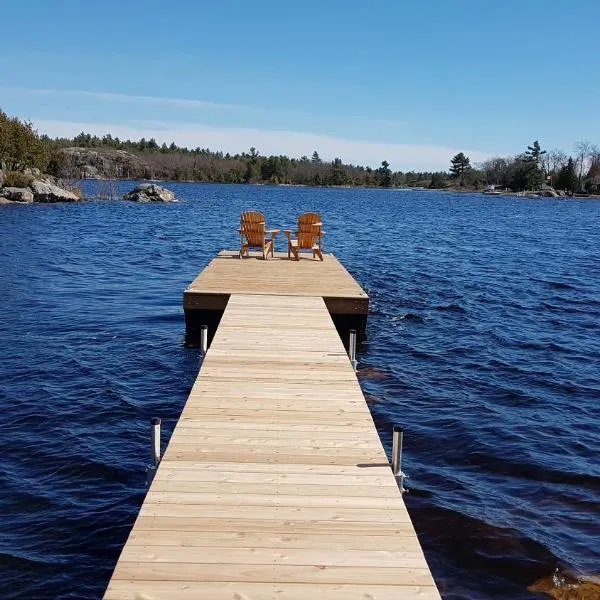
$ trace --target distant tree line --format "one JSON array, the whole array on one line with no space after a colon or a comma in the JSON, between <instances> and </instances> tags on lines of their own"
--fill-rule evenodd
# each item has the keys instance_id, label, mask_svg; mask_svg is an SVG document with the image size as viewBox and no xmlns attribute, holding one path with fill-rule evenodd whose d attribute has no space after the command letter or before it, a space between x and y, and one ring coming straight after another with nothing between
<instances>
[{"instance_id":1,"label":"distant tree line","mask_svg":"<svg viewBox=\"0 0 600 600\"><path fill-rule=\"evenodd\" d=\"M291 158L284 155L262 156L254 146L241 154L231 154L199 147L192 149L177 146L174 142L158 144L155 139L121 140L108 133L101 137L83 132L73 138L51 138L37 133L32 124L7 115L0 109L0 169L14 173L37 169L72 179L85 176L65 150L70 147L117 153L125 151L138 159L136 163L122 162L117 169L113 160L102 161L102 176L117 178L140 178L229 183L263 183L317 186L410 187L479 189L491 185L514 190L535 190L546 185L570 192L600 192L600 148L590 142L577 142L571 157L560 150L544 151L536 139L522 154L511 157L495 157L474 166L462 151L451 158L449 172L392 171L385 159L378 168L343 163L340 158L324 161L315 150L310 157Z\"/></svg>"},{"instance_id":2,"label":"distant tree line","mask_svg":"<svg viewBox=\"0 0 600 600\"><path fill-rule=\"evenodd\" d=\"M561 150L543 150L536 139L522 154L511 157L495 157L482 162L475 167L471 167L469 158L462 153L457 154L451 159L450 174L450 181L460 186L478 189L484 186L492 185L515 191L538 190L547 187L572 193L600 193L600 148L588 141L575 143L573 154L569 156Z\"/></svg>"},{"instance_id":3,"label":"distant tree line","mask_svg":"<svg viewBox=\"0 0 600 600\"><path fill-rule=\"evenodd\" d=\"M392 171L388 162L384 160L378 168L343 163L339 157L331 161L324 161L315 150L310 157L291 158L285 155L262 156L254 146L240 154L231 154L199 147L192 149L178 146L174 143L159 145L154 138L147 140L143 138L138 141L122 140L109 134L100 137L82 132L73 139L61 138L47 141L57 149L76 147L94 149L110 149L127 151L141 158L145 166L142 176L148 178L227 183L256 183L289 184L315 186L353 186L376 187L425 186L429 184L434 172ZM120 172L113 175L119 177L127 177L127 173ZM129 172L130 177L141 174Z\"/></svg>"}]
</instances>

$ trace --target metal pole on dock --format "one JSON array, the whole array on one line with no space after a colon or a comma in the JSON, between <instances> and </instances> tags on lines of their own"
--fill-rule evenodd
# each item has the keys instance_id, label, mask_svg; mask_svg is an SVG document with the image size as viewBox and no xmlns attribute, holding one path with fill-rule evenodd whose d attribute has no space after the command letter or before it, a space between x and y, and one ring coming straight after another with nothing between
<instances>
[{"instance_id":1,"label":"metal pole on dock","mask_svg":"<svg viewBox=\"0 0 600 600\"><path fill-rule=\"evenodd\" d=\"M399 478L399 486L401 493L404 493L403 480L404 482L405 475L402 471L401 464L402 460L404 428L396 424L393 428L392 466L392 470L395 477Z\"/></svg>"},{"instance_id":2,"label":"metal pole on dock","mask_svg":"<svg viewBox=\"0 0 600 600\"><path fill-rule=\"evenodd\" d=\"M354 370L357 371L356 349L356 345L357 335L355 329L351 329L349 333L349 355L350 361Z\"/></svg>"},{"instance_id":3,"label":"metal pole on dock","mask_svg":"<svg viewBox=\"0 0 600 600\"><path fill-rule=\"evenodd\" d=\"M160 449L161 441L161 419L157 417L154 417L151 419L152 431L151 435L152 439L153 463L154 469L158 468L161 458L161 453Z\"/></svg>"},{"instance_id":4,"label":"metal pole on dock","mask_svg":"<svg viewBox=\"0 0 600 600\"><path fill-rule=\"evenodd\" d=\"M208 326L206 325L202 325L201 327L200 338L200 343L203 354L206 354L208 345Z\"/></svg>"},{"instance_id":5,"label":"metal pole on dock","mask_svg":"<svg viewBox=\"0 0 600 600\"><path fill-rule=\"evenodd\" d=\"M146 483L148 486L152 483L161 459L161 419L157 417L153 417L151 420L151 442L152 456L153 460L151 464L146 467Z\"/></svg>"}]
</instances>

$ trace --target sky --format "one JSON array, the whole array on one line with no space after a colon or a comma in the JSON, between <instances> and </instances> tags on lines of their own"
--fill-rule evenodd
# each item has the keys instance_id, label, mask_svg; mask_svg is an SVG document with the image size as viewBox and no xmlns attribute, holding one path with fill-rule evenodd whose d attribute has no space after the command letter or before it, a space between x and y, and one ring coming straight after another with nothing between
<instances>
[{"instance_id":1,"label":"sky","mask_svg":"<svg viewBox=\"0 0 600 600\"><path fill-rule=\"evenodd\" d=\"M93 3L68 0L0 0L0 108L10 115L33 121L40 133L70 137L82 131L134 139L155 137L156 141L234 153L256 147L261 154L311 155L315 149L327 161L339 156L345 162L376 167L386 159L395 170L448 170L450 158L462 150L476 163L490 157L519 154L537 138L543 147L571 152L576 141L589 140L600 145L600 80L598 76L600 4L597 0L527 0L495 2L463 0L378 1L205 1L105 0Z\"/></svg>"}]
</instances>

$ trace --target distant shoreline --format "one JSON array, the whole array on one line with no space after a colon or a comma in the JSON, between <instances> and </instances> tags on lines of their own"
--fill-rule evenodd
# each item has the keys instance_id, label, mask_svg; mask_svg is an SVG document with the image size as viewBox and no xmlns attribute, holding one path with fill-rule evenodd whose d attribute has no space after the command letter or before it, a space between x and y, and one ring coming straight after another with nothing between
<instances>
[{"instance_id":1,"label":"distant shoreline","mask_svg":"<svg viewBox=\"0 0 600 600\"><path fill-rule=\"evenodd\" d=\"M555 196L544 196L534 191L512 192L503 192L491 194L487 194L482 190L459 188L432 188L415 186L403 187L362 186L350 185L316 185L285 183L265 183L261 182L243 183L220 182L189 180L151 179L139 179L119 178L115 179L105 178L87 178L79 181L93 181L104 182L108 181L127 182L145 182L158 183L166 185L173 184L233 185L240 186L246 186L288 188L327 189L343 189L389 191L432 192L437 192L453 194L476 194L494 197L508 197L537 199L574 200L600 199L600 194L579 194Z\"/></svg>"},{"instance_id":2,"label":"distant shoreline","mask_svg":"<svg viewBox=\"0 0 600 600\"><path fill-rule=\"evenodd\" d=\"M161 179L92 177L62 180L39 174L42 179L46 176L47 183L52 183L52 196L37 197L28 188L20 189L12 188L0 189L0 204L24 204L44 202L61 202L95 200L113 201L123 199L120 184L130 184L134 186L140 183L156 183L164 186L183 185L228 185L285 188L302 188L350 190L369 190L418 193L429 192L448 194L465 194L495 197L508 197L518 199L548 199L569 201L570 200L600 200L600 194L588 194L558 195L552 190L514 192L510 191L499 191L492 193L465 187L459 188L434 188L418 186L391 186L387 187L364 185L316 185L297 183L251 182L246 183ZM96 187L87 195L84 190L86 182ZM29 193L30 197L20 196L17 194Z\"/></svg>"}]
</instances>

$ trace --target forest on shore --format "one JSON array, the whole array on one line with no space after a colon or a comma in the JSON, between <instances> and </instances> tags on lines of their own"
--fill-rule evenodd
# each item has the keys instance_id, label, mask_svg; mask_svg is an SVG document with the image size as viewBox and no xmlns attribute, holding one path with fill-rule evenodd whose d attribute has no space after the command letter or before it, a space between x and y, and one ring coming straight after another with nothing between
<instances>
[{"instance_id":1,"label":"forest on shore","mask_svg":"<svg viewBox=\"0 0 600 600\"><path fill-rule=\"evenodd\" d=\"M107 133L101 137L83 132L73 138L51 138L36 131L32 124L7 115L0 109L0 168L9 182L18 182L20 173L35 169L69 181L88 178L113 179L152 179L182 181L226 183L252 183L320 186L388 187L415 187L435 189L480 190L490 186L515 191L553 188L571 193L598 193L600 189L600 147L587 141L577 142L570 155L561 150L544 150L536 140L522 153L515 156L492 158L474 166L463 151L450 158L448 171L393 171L385 159L377 168L344 163L340 157L330 161L322 159L316 149L310 157L291 158L285 155L262 156L256 148L237 154L197 147L192 149L164 143L160 144L154 139L122 140Z\"/></svg>"}]
</instances>

